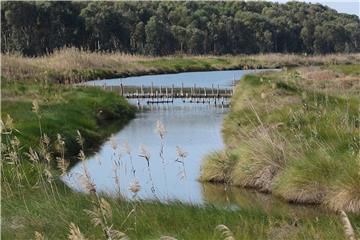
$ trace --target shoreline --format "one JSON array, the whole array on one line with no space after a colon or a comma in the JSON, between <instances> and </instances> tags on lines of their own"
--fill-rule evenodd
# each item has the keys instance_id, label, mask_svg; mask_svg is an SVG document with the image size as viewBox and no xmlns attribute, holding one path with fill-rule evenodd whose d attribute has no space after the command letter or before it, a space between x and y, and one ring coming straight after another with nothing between
<instances>
[{"instance_id":1,"label":"shoreline","mask_svg":"<svg viewBox=\"0 0 360 240\"><path fill-rule=\"evenodd\" d=\"M356 156L349 156L342 145L344 140L350 144L356 144L356 125L346 129L340 129L336 130L339 135L350 136L354 137L338 139L331 134L342 119L341 110L344 104L348 106L348 118L356 120L356 105L360 103L356 93L356 65L333 65L332 67L296 69L275 73L256 74L244 76L242 80L238 82L235 93L232 99L232 106L223 123L223 135L226 146L224 150L208 154L203 161L200 180L207 182L221 183L246 188L254 189L260 192L271 193L293 204L306 204L324 205L328 208L336 211L340 209L356 213L360 212L360 204L357 200L356 187L350 184L360 180L347 165L352 165L356 170ZM314 92L312 85L314 80L321 84L319 74L333 82L348 81L348 86L340 91L338 87L329 83L327 89ZM318 144L322 153L316 153L317 149L304 146L304 142L293 137L304 134L303 141L314 141L311 145ZM326 159L329 151L348 163L335 162L330 164ZM318 140L313 139L307 127L319 129ZM324 175L334 171L331 175L336 179L328 183L322 179ZM348 194L347 198L339 199L339 194L343 191L356 191ZM299 70L303 76L317 76L315 80L302 79L298 75ZM352 68L354 72L352 77L342 72ZM324 109L322 113L315 113L317 108ZM331 129L327 129L327 124L336 124ZM312 118L319 118L314 126ZM336 165L341 171L337 171L332 165ZM318 188L312 187L312 183L320 186ZM308 176L308 171L312 171L313 176ZM327 144L331 144L332 148L326 148ZM347 190L342 189L342 185L346 186ZM313 96L314 100L305 96ZM301 108L302 103L307 109ZM302 124L300 129L296 124ZM341 95L346 94L345 100ZM331 112L339 114L333 116ZM351 87L354 83L355 90Z\"/></svg>"}]
</instances>

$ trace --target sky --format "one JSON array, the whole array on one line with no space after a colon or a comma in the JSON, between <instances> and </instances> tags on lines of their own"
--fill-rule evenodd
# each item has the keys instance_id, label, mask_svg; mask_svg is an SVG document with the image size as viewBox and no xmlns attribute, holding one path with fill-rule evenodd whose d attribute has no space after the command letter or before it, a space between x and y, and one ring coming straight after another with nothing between
<instances>
[{"instance_id":1,"label":"sky","mask_svg":"<svg viewBox=\"0 0 360 240\"><path fill-rule=\"evenodd\" d=\"M308 0L303 2L319 3L323 5L325 5L331 8L336 10L341 13L356 14L354 15L360 16L360 0ZM287 2L287 0L278 0L276 1L282 3Z\"/></svg>"}]
</instances>

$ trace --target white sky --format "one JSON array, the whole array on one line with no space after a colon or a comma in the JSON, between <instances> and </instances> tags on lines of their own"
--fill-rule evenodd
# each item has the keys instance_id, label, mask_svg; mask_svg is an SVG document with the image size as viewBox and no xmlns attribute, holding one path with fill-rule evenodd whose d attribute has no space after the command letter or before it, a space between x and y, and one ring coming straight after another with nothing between
<instances>
[{"instance_id":1,"label":"white sky","mask_svg":"<svg viewBox=\"0 0 360 240\"><path fill-rule=\"evenodd\" d=\"M342 13L354 14L358 16L360 16L360 0L308 0L306 1L300 0L304 2L319 3L323 5L325 5ZM274 0L281 3L287 2L287 0Z\"/></svg>"}]
</instances>

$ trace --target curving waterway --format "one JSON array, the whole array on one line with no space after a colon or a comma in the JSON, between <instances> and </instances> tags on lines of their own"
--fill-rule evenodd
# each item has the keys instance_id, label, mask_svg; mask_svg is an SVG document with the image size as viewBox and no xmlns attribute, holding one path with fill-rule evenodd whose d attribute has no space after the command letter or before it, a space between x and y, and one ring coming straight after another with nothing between
<instances>
[{"instance_id":1,"label":"curving waterway","mask_svg":"<svg viewBox=\"0 0 360 240\"><path fill-rule=\"evenodd\" d=\"M203 184L198 181L202 159L207 153L222 149L223 145L221 134L221 128L224 115L229 109L212 103L194 103L184 102L180 99L175 99L173 103L147 105L143 99L141 106L146 106L137 113L136 118L102 145L99 151L85 161L85 167L97 190L111 195L119 193L126 198L131 199L135 196L129 189L134 181L139 182L140 190L136 195L136 199L157 199L163 201L175 200L183 202L197 204L210 203L218 205L224 205L236 208L247 205L272 206L278 204L285 206L280 201L270 196L235 188L226 188L221 185ZM234 79L239 79L245 74L256 71L254 70L234 70L228 71L197 72L131 77L119 79L101 80L89 82L90 85L106 85L145 86L169 86L183 83L184 87L190 87L194 84L200 87L209 87L213 85L218 85L222 88L231 88ZM63 179L69 186L78 191L85 191L80 175L84 175L84 163L77 163ZM156 128L159 120L166 129L162 138Z\"/></svg>"}]
</instances>

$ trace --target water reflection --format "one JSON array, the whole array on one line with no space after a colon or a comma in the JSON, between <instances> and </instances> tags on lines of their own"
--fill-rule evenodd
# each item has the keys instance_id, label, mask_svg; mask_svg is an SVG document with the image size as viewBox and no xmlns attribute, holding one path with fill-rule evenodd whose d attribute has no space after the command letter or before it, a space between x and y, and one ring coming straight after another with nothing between
<instances>
[{"instance_id":1,"label":"water reflection","mask_svg":"<svg viewBox=\"0 0 360 240\"><path fill-rule=\"evenodd\" d=\"M118 188L114 180L116 171L119 176L121 193L125 197L131 198L132 193L127 189L135 179L139 181L141 188L138 194L139 198L144 199L177 200L194 203L203 203L201 184L196 180L199 176L201 161L204 155L211 151L217 150L222 148L221 128L223 116L229 109L211 104L203 104L185 103L179 99L175 99L173 104L165 104L151 105L149 110L139 112L135 119L103 145L97 155L89 158L86 163L89 174L96 185L97 190L111 194L115 194ZM83 165L79 163L73 167L69 173L69 177L63 179L77 191L83 191L76 178L83 172ZM162 140L155 130L156 125L159 120L164 124L166 131ZM179 159L179 147L187 154L184 159ZM125 141L131 150L129 155L124 147ZM145 159L144 155L148 155L149 160ZM133 167L135 171L135 177L133 173ZM163 150L161 145L163 141Z\"/></svg>"},{"instance_id":2,"label":"water reflection","mask_svg":"<svg viewBox=\"0 0 360 240\"><path fill-rule=\"evenodd\" d=\"M284 201L270 194L260 193L254 190L240 188L232 186L227 186L220 184L202 183L202 193L204 198L204 202L217 206L224 207L236 210L240 208L247 209L260 210L266 212L270 214L283 214L295 216L299 218L306 217L315 217L319 215L319 212L327 212L324 210L311 206L298 205L285 203Z\"/></svg>"},{"instance_id":3,"label":"water reflection","mask_svg":"<svg viewBox=\"0 0 360 240\"><path fill-rule=\"evenodd\" d=\"M320 211L309 207L290 205L270 195L266 195L252 191L221 185L203 184L197 181L200 171L201 160L209 152L223 148L221 129L223 116L229 110L220 104L208 103L193 103L185 102L181 99L176 99L171 103L146 105L146 99L142 99L139 106L140 111L132 121L104 144L96 155L88 158L86 162L86 169L96 187L97 191L109 194L119 194L131 200L134 194L128 189L132 184L139 190L137 197L141 199L157 199L162 201L175 200L196 204L210 203L216 205L233 209L244 208L262 209L262 210L279 214L283 212L294 214L299 217L303 214L316 216ZM247 71L220 71L214 72L189 73L135 77L120 80L134 85L139 84L148 85L152 81L157 81L156 84L172 84L176 82L186 81L190 85L195 82L200 86L209 86L217 82L224 86L229 86L233 78L239 79ZM78 177L84 173L84 165L80 163L73 167L63 179L69 186L78 191L85 191ZM159 119L166 129L163 138L154 130ZM105 80L109 84L119 84L119 80ZM131 100L133 104L138 105L137 100ZM102 81L96 81L95 84L102 84ZM137 182L139 186L132 183Z\"/></svg>"}]
</instances>

